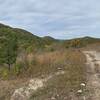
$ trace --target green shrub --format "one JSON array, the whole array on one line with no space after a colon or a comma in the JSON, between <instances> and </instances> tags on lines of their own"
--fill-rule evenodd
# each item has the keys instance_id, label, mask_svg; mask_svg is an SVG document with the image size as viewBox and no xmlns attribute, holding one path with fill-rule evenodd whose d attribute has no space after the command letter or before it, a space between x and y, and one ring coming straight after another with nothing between
<instances>
[{"instance_id":1,"label":"green shrub","mask_svg":"<svg viewBox=\"0 0 100 100\"><path fill-rule=\"evenodd\" d=\"M1 70L1 75L3 79L7 79L9 76L9 70L5 68Z\"/></svg>"},{"instance_id":2,"label":"green shrub","mask_svg":"<svg viewBox=\"0 0 100 100\"><path fill-rule=\"evenodd\" d=\"M16 64L14 68L14 72L16 75L20 74L20 73L22 69L23 64L20 62Z\"/></svg>"}]
</instances>

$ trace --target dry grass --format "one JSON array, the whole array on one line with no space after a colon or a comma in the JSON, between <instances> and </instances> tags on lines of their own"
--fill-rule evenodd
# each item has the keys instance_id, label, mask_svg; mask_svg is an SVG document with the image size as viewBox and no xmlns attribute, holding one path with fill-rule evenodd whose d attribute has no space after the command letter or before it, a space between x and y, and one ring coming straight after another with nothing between
<instances>
[{"instance_id":1,"label":"dry grass","mask_svg":"<svg viewBox=\"0 0 100 100\"><path fill-rule=\"evenodd\" d=\"M45 55L40 55L38 58L40 64L42 65L46 65L48 66L44 66L42 70L41 68L41 73L43 72L47 73L48 72L49 74L57 71L59 67L66 72L65 73L64 75L61 75L57 77L55 77L48 81L48 82L45 88L33 94L32 98L30 99L33 100L51 100L52 97L55 97L55 100L63 100L65 99L63 98L68 98L64 100L69 100L70 100L71 96L75 99L75 96L77 92L76 92L80 87L80 83L85 82L86 82L85 77L85 58L84 56L80 51L76 50L66 50L64 51L59 51L53 52L48 54L48 53L43 54ZM58 97L56 96L59 95Z\"/></svg>"},{"instance_id":2,"label":"dry grass","mask_svg":"<svg viewBox=\"0 0 100 100\"><path fill-rule=\"evenodd\" d=\"M10 100L10 98L15 89L21 87L21 86L25 86L27 84L27 80L29 79L24 78L23 79L19 79L9 80L0 80L0 100Z\"/></svg>"},{"instance_id":3,"label":"dry grass","mask_svg":"<svg viewBox=\"0 0 100 100\"><path fill-rule=\"evenodd\" d=\"M70 100L71 99L67 99L72 97L69 96L71 96L75 98L77 90L80 88L80 83L85 82L85 59L84 55L80 52L80 50L71 49L69 50L62 50L50 52L38 53L34 54L30 54L25 57L25 58L25 62L23 58L23 60L21 60L26 63L23 64L24 67L24 64L27 64L27 71L26 69L22 70L18 77L23 79L25 76L27 79L37 77L43 78L46 77L50 75L52 75L60 70L64 70L65 72L65 74L63 75L56 76L51 79L46 83L45 88L39 90L32 95L31 100L51 100L51 98L55 97L56 99L54 100L64 100L66 98L65 100ZM16 84L12 82L11 84L12 84L11 86L8 84L7 83L4 91L2 87L0 87L0 89L2 94L0 94L0 98L3 98L3 94L8 93L8 97L11 96L12 90L13 92L15 88L21 87L21 81L20 82L16 82L19 80L15 80ZM4 87L6 85L4 84L3 84ZM18 83L20 86L17 86ZM6 80L5 82L7 82ZM2 85L2 83L0 84ZM9 84L9 81L8 82Z\"/></svg>"}]
</instances>

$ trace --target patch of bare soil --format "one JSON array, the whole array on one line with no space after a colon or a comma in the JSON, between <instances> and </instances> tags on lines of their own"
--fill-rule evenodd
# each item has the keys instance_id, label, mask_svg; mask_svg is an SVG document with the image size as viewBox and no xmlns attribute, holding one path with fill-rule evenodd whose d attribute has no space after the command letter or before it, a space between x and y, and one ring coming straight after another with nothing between
<instances>
[{"instance_id":1,"label":"patch of bare soil","mask_svg":"<svg viewBox=\"0 0 100 100\"><path fill-rule=\"evenodd\" d=\"M12 94L14 95L12 95L10 100L29 100L29 99L33 92L37 91L38 89L44 87L45 86L45 82L47 82L47 81L55 76L62 75L66 72L63 71L59 71L57 72L53 75L48 76L47 78L41 79L37 78L31 79L30 80L27 85L18 89L15 89L14 93Z\"/></svg>"},{"instance_id":2,"label":"patch of bare soil","mask_svg":"<svg viewBox=\"0 0 100 100\"><path fill-rule=\"evenodd\" d=\"M0 100L10 100L10 97L16 88L20 88L21 86L25 86L27 84L27 80L29 79L18 79L14 80L0 80Z\"/></svg>"},{"instance_id":3,"label":"patch of bare soil","mask_svg":"<svg viewBox=\"0 0 100 100\"><path fill-rule=\"evenodd\" d=\"M100 100L100 53L95 51L84 51L85 56L86 54L87 62L87 67L88 65L87 72L88 72L87 75L87 80L88 80L87 84L87 88L88 88L90 92L89 93L89 97L90 99L88 100Z\"/></svg>"}]
</instances>

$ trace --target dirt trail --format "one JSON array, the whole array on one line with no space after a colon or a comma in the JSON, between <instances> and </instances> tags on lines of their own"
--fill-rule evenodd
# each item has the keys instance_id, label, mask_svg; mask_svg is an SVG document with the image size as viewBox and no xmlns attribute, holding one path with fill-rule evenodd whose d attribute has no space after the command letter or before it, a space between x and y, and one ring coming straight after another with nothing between
<instances>
[{"instance_id":1,"label":"dirt trail","mask_svg":"<svg viewBox=\"0 0 100 100\"><path fill-rule=\"evenodd\" d=\"M87 69L88 75L87 73L87 78L88 82L87 83L87 87L88 87L90 91L90 95L88 96L90 96L90 100L100 100L100 53L95 51L84 51L85 56L86 54L88 68Z\"/></svg>"}]
</instances>

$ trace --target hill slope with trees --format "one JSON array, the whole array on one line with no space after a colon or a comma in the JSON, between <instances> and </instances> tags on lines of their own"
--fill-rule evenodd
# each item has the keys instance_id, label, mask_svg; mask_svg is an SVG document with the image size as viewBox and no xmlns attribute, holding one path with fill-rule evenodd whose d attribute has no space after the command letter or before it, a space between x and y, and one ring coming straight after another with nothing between
<instances>
[{"instance_id":1,"label":"hill slope with trees","mask_svg":"<svg viewBox=\"0 0 100 100\"><path fill-rule=\"evenodd\" d=\"M47 52L51 52L57 50L72 48L80 48L86 46L86 45L95 43L100 42L100 39L93 38L89 37L80 38L69 40L60 40L52 38L53 37L46 36L42 38L43 37L39 37L25 30L16 28L13 28L9 26L2 24L0 24L0 66L8 66L9 71L11 68L11 66L15 66L16 62L18 58L19 57L23 55L24 55L24 59L26 60L25 55L27 55L37 52L42 52L40 53ZM26 65L25 63L24 65Z\"/></svg>"}]
</instances>

